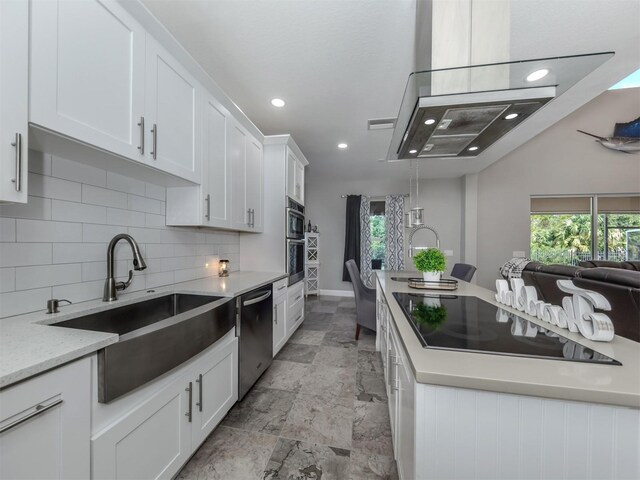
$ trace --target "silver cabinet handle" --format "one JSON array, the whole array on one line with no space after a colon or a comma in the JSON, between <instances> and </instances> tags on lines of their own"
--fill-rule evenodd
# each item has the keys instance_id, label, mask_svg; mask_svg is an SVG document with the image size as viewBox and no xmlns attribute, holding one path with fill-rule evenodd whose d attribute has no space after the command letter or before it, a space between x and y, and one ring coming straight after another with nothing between
<instances>
[{"instance_id":1,"label":"silver cabinet handle","mask_svg":"<svg viewBox=\"0 0 640 480\"><path fill-rule=\"evenodd\" d=\"M302 319L303 314L301 313L297 318L294 323L297 322Z\"/></svg>"},{"instance_id":2,"label":"silver cabinet handle","mask_svg":"<svg viewBox=\"0 0 640 480\"><path fill-rule=\"evenodd\" d=\"M252 226L251 225L251 209L247 209L247 222L246 222L248 227Z\"/></svg>"},{"instance_id":3,"label":"silver cabinet handle","mask_svg":"<svg viewBox=\"0 0 640 480\"><path fill-rule=\"evenodd\" d=\"M286 288L288 286L285 284L281 286L276 290L279 291L280 291Z\"/></svg>"},{"instance_id":4,"label":"silver cabinet handle","mask_svg":"<svg viewBox=\"0 0 640 480\"><path fill-rule=\"evenodd\" d=\"M152 150L151 154L153 159L156 160L157 158L157 124L154 123L151 132L153 136L152 139Z\"/></svg>"},{"instance_id":5,"label":"silver cabinet handle","mask_svg":"<svg viewBox=\"0 0 640 480\"><path fill-rule=\"evenodd\" d=\"M250 209L250 225L253 229L254 225L254 210L252 209Z\"/></svg>"},{"instance_id":6,"label":"silver cabinet handle","mask_svg":"<svg viewBox=\"0 0 640 480\"><path fill-rule=\"evenodd\" d=\"M190 423L192 422L192 395L193 387L192 382L189 382L189 386L184 390L188 392L188 412L185 413L185 416L187 416Z\"/></svg>"},{"instance_id":7,"label":"silver cabinet handle","mask_svg":"<svg viewBox=\"0 0 640 480\"><path fill-rule=\"evenodd\" d=\"M255 227L255 209L250 210L252 211L251 216L252 220L251 221L252 225L251 225L254 229Z\"/></svg>"},{"instance_id":8,"label":"silver cabinet handle","mask_svg":"<svg viewBox=\"0 0 640 480\"><path fill-rule=\"evenodd\" d=\"M63 403L63 399L58 399L52 403L45 405L39 404L34 407L34 409L22 417L6 425L0 429L0 434L10 430L27 421L32 418L41 414Z\"/></svg>"},{"instance_id":9,"label":"silver cabinet handle","mask_svg":"<svg viewBox=\"0 0 640 480\"><path fill-rule=\"evenodd\" d=\"M15 162L16 178L11 182L15 183L15 187L16 191L21 192L22 168L22 137L21 133L15 133L15 141L11 143L11 146L14 146L16 150L15 153Z\"/></svg>"},{"instance_id":10,"label":"silver cabinet handle","mask_svg":"<svg viewBox=\"0 0 640 480\"><path fill-rule=\"evenodd\" d=\"M277 306L278 305L274 306L274 321L277 326L278 323L277 313L278 309L277 311Z\"/></svg>"},{"instance_id":11,"label":"silver cabinet handle","mask_svg":"<svg viewBox=\"0 0 640 480\"><path fill-rule=\"evenodd\" d=\"M199 407L199 411L202 412L203 408L203 377L200 373L198 379L196 379L196 383L200 384L199 385L199 399L197 403L195 404Z\"/></svg>"},{"instance_id":12,"label":"silver cabinet handle","mask_svg":"<svg viewBox=\"0 0 640 480\"><path fill-rule=\"evenodd\" d=\"M267 291L264 295L262 295L259 297L243 302L243 306L249 306L260 302L270 297L272 292L271 291Z\"/></svg>"},{"instance_id":13,"label":"silver cabinet handle","mask_svg":"<svg viewBox=\"0 0 640 480\"><path fill-rule=\"evenodd\" d=\"M144 117L140 117L140 120L138 124L137 124L140 128L140 145L137 147L140 152L140 154L144 155L145 137L145 126Z\"/></svg>"},{"instance_id":14,"label":"silver cabinet handle","mask_svg":"<svg viewBox=\"0 0 640 480\"><path fill-rule=\"evenodd\" d=\"M208 220L210 220L210 209L211 207L210 194L207 194L205 200L207 204L206 214L205 217Z\"/></svg>"}]
</instances>

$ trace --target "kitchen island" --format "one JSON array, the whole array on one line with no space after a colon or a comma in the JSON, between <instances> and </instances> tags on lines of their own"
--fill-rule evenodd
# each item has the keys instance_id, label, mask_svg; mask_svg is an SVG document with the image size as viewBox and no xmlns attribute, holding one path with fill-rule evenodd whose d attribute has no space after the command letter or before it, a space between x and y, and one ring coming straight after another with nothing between
<instances>
[{"instance_id":1,"label":"kitchen island","mask_svg":"<svg viewBox=\"0 0 640 480\"><path fill-rule=\"evenodd\" d=\"M555 327L495 301L494 292L462 281L457 290L445 294L460 297L473 297L498 307L507 315L513 314L613 359L623 365L606 365L556 359L547 359L425 348L393 293L435 294L439 292L410 289L406 282L392 280L416 275L404 272L377 272L377 348L381 351L389 399L394 451L400 476L404 479L439 478L640 478L640 463L637 452L640 447L640 345L617 335L611 343L591 342L578 335Z\"/></svg>"}]
</instances>

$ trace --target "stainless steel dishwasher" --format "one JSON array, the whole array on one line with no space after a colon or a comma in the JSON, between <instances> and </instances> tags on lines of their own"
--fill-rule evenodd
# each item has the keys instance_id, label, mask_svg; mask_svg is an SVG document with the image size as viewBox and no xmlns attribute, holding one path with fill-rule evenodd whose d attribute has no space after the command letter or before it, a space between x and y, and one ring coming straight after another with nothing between
<instances>
[{"instance_id":1,"label":"stainless steel dishwasher","mask_svg":"<svg viewBox=\"0 0 640 480\"><path fill-rule=\"evenodd\" d=\"M273 336L272 315L273 306L272 291L272 285L270 285L255 290L238 297L236 301L237 312L236 317L236 335L239 340L239 377L238 400L241 400L272 362L273 352L272 340Z\"/></svg>"}]
</instances>

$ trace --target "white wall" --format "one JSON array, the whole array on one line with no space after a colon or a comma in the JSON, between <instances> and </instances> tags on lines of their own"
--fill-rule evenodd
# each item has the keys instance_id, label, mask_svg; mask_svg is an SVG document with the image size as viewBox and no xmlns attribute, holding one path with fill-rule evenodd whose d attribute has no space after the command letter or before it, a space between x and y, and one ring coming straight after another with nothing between
<instances>
[{"instance_id":1,"label":"white wall","mask_svg":"<svg viewBox=\"0 0 640 480\"><path fill-rule=\"evenodd\" d=\"M340 195L357 194L380 196L408 193L409 187L409 169L407 168L407 179L401 181L390 179L346 181L318 176L312 170L307 174L306 193L306 218L314 225L318 225L320 233L320 289L325 290L351 290L351 283L342 281L342 268L343 264L346 200ZM442 250L453 250L454 256L447 258L447 269L460 260L462 236L461 230L462 216L462 180L458 178L452 179L423 180L420 186L420 205L425 208L425 222L439 232ZM427 230L417 233L414 239L414 245L421 246L426 244L435 246L435 239L431 232ZM414 270L413 265L408 260L405 265L406 269Z\"/></svg>"},{"instance_id":2,"label":"white wall","mask_svg":"<svg viewBox=\"0 0 640 480\"><path fill-rule=\"evenodd\" d=\"M232 271L239 267L239 234L189 228L165 227L165 188L136 180L46 154L29 151L29 202L25 204L0 205L0 318L44 309L48 298L65 298L75 303L100 298L106 273L107 244L117 233L129 233L140 245L147 267L146 271L134 272L134 280L128 291L142 290L217 274L218 255L230 259ZM121 241L116 250L116 275L124 281L131 266L132 255L128 245Z\"/></svg>"},{"instance_id":3,"label":"white wall","mask_svg":"<svg viewBox=\"0 0 640 480\"><path fill-rule=\"evenodd\" d=\"M529 252L530 232L530 195L612 193L638 193L640 189L640 155L628 154L607 150L592 139L576 131L576 128L602 136L612 135L615 122L627 122L637 118L640 113L640 92L637 88L606 92L480 173L478 177L478 211L477 230L478 284L493 289L498 268L517 251Z\"/></svg>"}]
</instances>

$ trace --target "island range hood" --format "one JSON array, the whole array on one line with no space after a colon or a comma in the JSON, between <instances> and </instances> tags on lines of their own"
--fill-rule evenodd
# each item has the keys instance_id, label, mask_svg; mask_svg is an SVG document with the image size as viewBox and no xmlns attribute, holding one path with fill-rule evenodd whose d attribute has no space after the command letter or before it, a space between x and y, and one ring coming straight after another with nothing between
<instances>
[{"instance_id":1,"label":"island range hood","mask_svg":"<svg viewBox=\"0 0 640 480\"><path fill-rule=\"evenodd\" d=\"M387 161L421 158L475 157L520 125L546 104L556 98L613 56L613 52L499 63L415 72L410 75L399 112L387 157Z\"/></svg>"}]
</instances>

